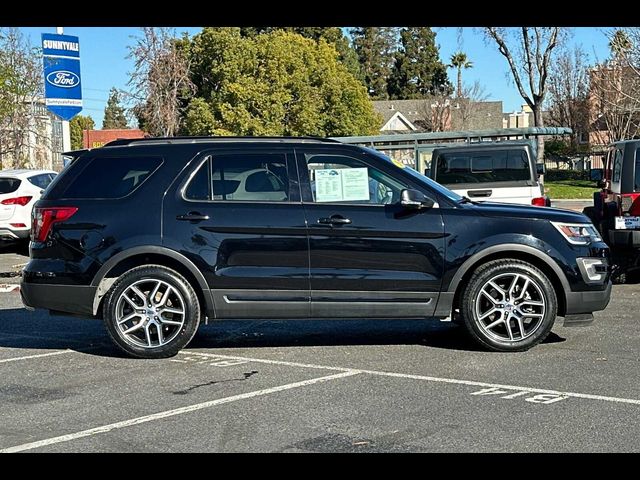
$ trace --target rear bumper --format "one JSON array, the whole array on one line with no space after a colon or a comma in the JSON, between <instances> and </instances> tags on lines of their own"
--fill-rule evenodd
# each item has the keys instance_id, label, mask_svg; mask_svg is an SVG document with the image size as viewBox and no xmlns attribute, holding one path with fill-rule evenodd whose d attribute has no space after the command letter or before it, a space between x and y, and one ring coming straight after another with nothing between
<instances>
[{"instance_id":1,"label":"rear bumper","mask_svg":"<svg viewBox=\"0 0 640 480\"><path fill-rule=\"evenodd\" d=\"M74 314L85 315L93 317L92 310L93 302L97 287L89 286L64 285L36 284L22 281L20 285L20 292L23 304L28 308L35 309L45 309Z\"/></svg>"},{"instance_id":2,"label":"rear bumper","mask_svg":"<svg viewBox=\"0 0 640 480\"><path fill-rule=\"evenodd\" d=\"M598 291L566 292L566 314L568 315L587 314L596 311L604 310L610 301L612 287L612 283L610 281L604 290Z\"/></svg>"},{"instance_id":3,"label":"rear bumper","mask_svg":"<svg viewBox=\"0 0 640 480\"><path fill-rule=\"evenodd\" d=\"M3 227L0 227L0 241L15 241L24 240L29 238L30 231L29 229L21 230L15 230Z\"/></svg>"}]
</instances>

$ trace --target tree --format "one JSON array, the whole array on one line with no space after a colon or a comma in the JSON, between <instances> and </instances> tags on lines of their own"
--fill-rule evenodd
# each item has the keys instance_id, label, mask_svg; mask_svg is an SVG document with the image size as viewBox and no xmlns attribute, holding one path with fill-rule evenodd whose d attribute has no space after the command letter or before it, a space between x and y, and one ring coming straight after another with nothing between
<instances>
[{"instance_id":1,"label":"tree","mask_svg":"<svg viewBox=\"0 0 640 480\"><path fill-rule=\"evenodd\" d=\"M598 144L605 145L613 141L635 138L640 134L640 96L638 92L640 88L640 29L636 28L615 29L609 36L610 57L590 70L590 90L589 101L592 111L590 117L595 138Z\"/></svg>"},{"instance_id":2,"label":"tree","mask_svg":"<svg viewBox=\"0 0 640 480\"><path fill-rule=\"evenodd\" d=\"M108 100L104 112L104 117L102 129L123 129L127 128L127 120L125 114L125 108L121 105L120 94L116 88L111 88Z\"/></svg>"},{"instance_id":3,"label":"tree","mask_svg":"<svg viewBox=\"0 0 640 480\"><path fill-rule=\"evenodd\" d=\"M450 63L449 67L457 69L457 80L456 97L462 97L462 91L463 87L462 80L462 68L467 69L473 67L473 62L469 61L467 56L463 51L458 51L451 56Z\"/></svg>"},{"instance_id":4,"label":"tree","mask_svg":"<svg viewBox=\"0 0 640 480\"><path fill-rule=\"evenodd\" d=\"M17 28L0 29L0 169L7 167L19 168L25 166L44 167L51 152L50 138L45 131L49 116L44 112L43 97L42 58L37 49L33 47Z\"/></svg>"},{"instance_id":5,"label":"tree","mask_svg":"<svg viewBox=\"0 0 640 480\"><path fill-rule=\"evenodd\" d=\"M351 75L339 60L335 47L321 38L317 42L293 33L279 30L254 36L243 37L239 28L206 28L195 36L188 47L192 69L192 79L197 89L196 97L190 101L185 118L184 133L195 135L300 135L335 136L376 133L382 120L375 112L363 85Z\"/></svg>"},{"instance_id":6,"label":"tree","mask_svg":"<svg viewBox=\"0 0 640 480\"><path fill-rule=\"evenodd\" d=\"M481 103L486 101L488 97L484 87L476 80L473 84L462 85L462 88L456 91L455 106L454 114L452 114L452 128L455 130L466 130L472 128L473 119L480 111L479 107Z\"/></svg>"},{"instance_id":7,"label":"tree","mask_svg":"<svg viewBox=\"0 0 640 480\"><path fill-rule=\"evenodd\" d=\"M390 27L359 27L351 30L354 48L357 54L369 95L374 99L389 99L388 83L394 64L394 55L397 44L397 29Z\"/></svg>"},{"instance_id":8,"label":"tree","mask_svg":"<svg viewBox=\"0 0 640 480\"><path fill-rule=\"evenodd\" d=\"M395 60L388 86L388 92L391 99L405 99L424 98L430 95L439 94L447 95L451 93L451 87L447 74L445 65L440 61L438 47L435 42L435 34L429 27L411 27L400 29L400 47L395 54Z\"/></svg>"},{"instance_id":9,"label":"tree","mask_svg":"<svg viewBox=\"0 0 640 480\"><path fill-rule=\"evenodd\" d=\"M587 57L581 46L577 46L572 49L565 48L559 51L557 57L550 67L548 85L548 118L551 126L561 126L570 127L574 132L570 138L570 150L574 153L578 151L580 134L589 131L589 111L588 104L589 82L587 70Z\"/></svg>"},{"instance_id":10,"label":"tree","mask_svg":"<svg viewBox=\"0 0 640 480\"><path fill-rule=\"evenodd\" d=\"M534 125L538 127L544 126L542 110L547 90L547 82L554 49L560 44L563 39L565 31L559 27L525 27L517 28L485 27L485 34L497 44L498 50L507 60L512 77L520 94L532 111L534 118ZM538 162L542 162L544 158L544 136L538 136Z\"/></svg>"},{"instance_id":11,"label":"tree","mask_svg":"<svg viewBox=\"0 0 640 480\"><path fill-rule=\"evenodd\" d=\"M173 136L179 133L188 100L196 90L191 78L188 49L190 44L187 38L177 39L173 29L164 28L142 27L142 36L137 38L134 46L130 47L129 58L134 59L134 70L130 74L129 84L132 88L131 94L134 104L133 111L138 119L141 128L153 136Z\"/></svg>"},{"instance_id":12,"label":"tree","mask_svg":"<svg viewBox=\"0 0 640 480\"><path fill-rule=\"evenodd\" d=\"M74 150L83 149L83 134L84 130L91 130L95 128L95 122L90 116L76 115L69 123L70 130L71 144L71 149Z\"/></svg>"}]
</instances>

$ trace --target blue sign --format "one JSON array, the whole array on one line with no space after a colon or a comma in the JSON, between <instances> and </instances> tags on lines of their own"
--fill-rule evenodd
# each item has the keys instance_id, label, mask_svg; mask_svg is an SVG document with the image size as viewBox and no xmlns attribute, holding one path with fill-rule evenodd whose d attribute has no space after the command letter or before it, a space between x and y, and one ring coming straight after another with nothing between
<instances>
[{"instance_id":1,"label":"blue sign","mask_svg":"<svg viewBox=\"0 0 640 480\"><path fill-rule=\"evenodd\" d=\"M78 37L73 36L43 33L42 37L43 59L45 83L45 103L48 109L64 120L70 120L82 110L82 102L79 45Z\"/></svg>"}]
</instances>

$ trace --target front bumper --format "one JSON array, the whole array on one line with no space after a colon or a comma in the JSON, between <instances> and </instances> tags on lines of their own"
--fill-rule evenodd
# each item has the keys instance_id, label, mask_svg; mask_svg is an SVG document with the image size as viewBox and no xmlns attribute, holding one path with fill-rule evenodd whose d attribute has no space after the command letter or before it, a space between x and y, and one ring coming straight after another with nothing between
<instances>
[{"instance_id":1,"label":"front bumper","mask_svg":"<svg viewBox=\"0 0 640 480\"><path fill-rule=\"evenodd\" d=\"M23 304L30 309L46 309L54 311L74 314L85 315L93 317L93 302L97 288L92 286L64 285L41 284L26 282L23 280L20 284L20 292Z\"/></svg>"},{"instance_id":2,"label":"front bumper","mask_svg":"<svg viewBox=\"0 0 640 480\"><path fill-rule=\"evenodd\" d=\"M640 247L640 230L609 230L609 244L613 246L622 247L629 247L636 248Z\"/></svg>"},{"instance_id":3,"label":"front bumper","mask_svg":"<svg viewBox=\"0 0 640 480\"><path fill-rule=\"evenodd\" d=\"M570 315L587 314L596 311L604 310L608 304L610 300L612 288L612 284L610 280L604 290L590 291L572 292L570 291L566 292L566 315Z\"/></svg>"}]
</instances>

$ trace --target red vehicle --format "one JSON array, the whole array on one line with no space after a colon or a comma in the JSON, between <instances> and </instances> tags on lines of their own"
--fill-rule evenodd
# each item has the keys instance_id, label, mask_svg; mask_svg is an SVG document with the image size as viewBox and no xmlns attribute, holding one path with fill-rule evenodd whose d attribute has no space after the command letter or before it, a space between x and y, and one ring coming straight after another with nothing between
<instances>
[{"instance_id":1,"label":"red vehicle","mask_svg":"<svg viewBox=\"0 0 640 480\"><path fill-rule=\"evenodd\" d=\"M594 193L594 206L585 208L582 212L589 217L611 249L613 261L618 267L618 283L624 283L629 275L640 268L640 140L629 140L614 143L608 152L603 171L602 191Z\"/></svg>"}]
</instances>

